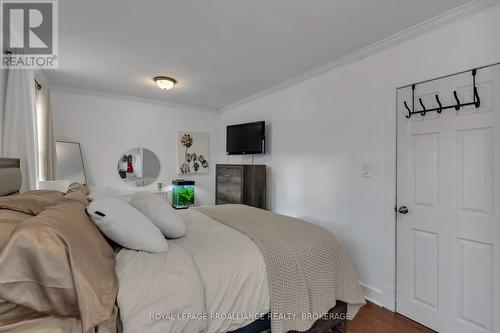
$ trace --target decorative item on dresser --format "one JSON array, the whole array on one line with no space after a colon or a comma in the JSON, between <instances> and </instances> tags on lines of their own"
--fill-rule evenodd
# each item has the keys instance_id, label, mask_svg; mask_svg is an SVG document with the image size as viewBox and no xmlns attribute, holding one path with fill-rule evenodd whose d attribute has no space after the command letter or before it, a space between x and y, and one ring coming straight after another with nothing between
<instances>
[{"instance_id":1,"label":"decorative item on dresser","mask_svg":"<svg viewBox=\"0 0 500 333\"><path fill-rule=\"evenodd\" d=\"M216 164L216 205L227 204L243 204L257 208L266 209L266 165L247 165L225 164Z\"/></svg>"}]
</instances>

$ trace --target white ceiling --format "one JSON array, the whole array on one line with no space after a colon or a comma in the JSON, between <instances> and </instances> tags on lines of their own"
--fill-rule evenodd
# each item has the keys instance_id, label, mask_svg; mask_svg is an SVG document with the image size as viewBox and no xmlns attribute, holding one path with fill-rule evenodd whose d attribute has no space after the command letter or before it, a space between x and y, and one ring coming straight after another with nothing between
<instances>
[{"instance_id":1,"label":"white ceiling","mask_svg":"<svg viewBox=\"0 0 500 333\"><path fill-rule=\"evenodd\" d=\"M144 98L218 109L248 96L359 49L469 1L466 0L166 0L60 0L59 5L59 27L60 33L59 70L46 70L48 84ZM157 75L171 76L178 80L178 85L167 93L156 88L151 78Z\"/></svg>"}]
</instances>

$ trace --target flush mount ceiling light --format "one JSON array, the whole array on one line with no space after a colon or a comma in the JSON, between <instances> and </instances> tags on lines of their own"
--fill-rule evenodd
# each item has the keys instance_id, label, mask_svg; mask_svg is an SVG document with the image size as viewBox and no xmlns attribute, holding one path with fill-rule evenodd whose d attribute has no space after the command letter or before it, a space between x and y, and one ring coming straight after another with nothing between
<instances>
[{"instance_id":1,"label":"flush mount ceiling light","mask_svg":"<svg viewBox=\"0 0 500 333\"><path fill-rule=\"evenodd\" d=\"M174 87L174 85L178 82L174 79L169 77L163 76L158 76L154 78L154 82L156 83L158 87L164 90L168 90Z\"/></svg>"}]
</instances>

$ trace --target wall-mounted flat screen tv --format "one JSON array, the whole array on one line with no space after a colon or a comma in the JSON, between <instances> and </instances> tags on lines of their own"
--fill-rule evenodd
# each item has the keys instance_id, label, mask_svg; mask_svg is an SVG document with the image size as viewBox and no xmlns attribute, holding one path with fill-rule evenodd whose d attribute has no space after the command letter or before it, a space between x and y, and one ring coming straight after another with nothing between
<instances>
[{"instance_id":1,"label":"wall-mounted flat screen tv","mask_svg":"<svg viewBox=\"0 0 500 333\"><path fill-rule=\"evenodd\" d=\"M226 147L226 151L228 155L255 154L263 154L265 151L265 121L260 121L256 122L227 126Z\"/></svg>"}]
</instances>

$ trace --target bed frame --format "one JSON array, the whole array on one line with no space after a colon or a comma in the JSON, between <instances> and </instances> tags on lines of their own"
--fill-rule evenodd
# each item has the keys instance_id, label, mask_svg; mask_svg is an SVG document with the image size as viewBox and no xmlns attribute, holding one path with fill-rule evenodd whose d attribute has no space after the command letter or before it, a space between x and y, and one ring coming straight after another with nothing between
<instances>
[{"instance_id":1,"label":"bed frame","mask_svg":"<svg viewBox=\"0 0 500 333\"><path fill-rule=\"evenodd\" d=\"M347 333L347 304L338 300L336 306L329 311L328 318L318 320L313 324L311 328L306 331L299 332L297 331L289 331L288 333ZM266 317L239 329L228 333L253 333L270 332L270 320ZM0 184L3 183L5 177L10 177L7 169L20 169L20 160L12 158L0 158Z\"/></svg>"},{"instance_id":2,"label":"bed frame","mask_svg":"<svg viewBox=\"0 0 500 333\"><path fill-rule=\"evenodd\" d=\"M321 319L317 320L309 330L305 331L305 333L347 333L347 303L338 300L336 306L329 311L328 319ZM297 331L291 331L288 333L297 333Z\"/></svg>"},{"instance_id":3,"label":"bed frame","mask_svg":"<svg viewBox=\"0 0 500 333\"><path fill-rule=\"evenodd\" d=\"M11 158L0 158L0 169L5 168L19 168L20 166L20 161L19 159Z\"/></svg>"},{"instance_id":4,"label":"bed frame","mask_svg":"<svg viewBox=\"0 0 500 333\"><path fill-rule=\"evenodd\" d=\"M328 312L328 318L318 320L313 324L311 328L306 331L289 331L288 333L347 333L347 303L338 300L336 306ZM267 318L263 318L252 323L242 328L228 333L257 333L270 332L270 320Z\"/></svg>"},{"instance_id":5,"label":"bed frame","mask_svg":"<svg viewBox=\"0 0 500 333\"><path fill-rule=\"evenodd\" d=\"M7 195L11 194L18 193L21 184L20 163L20 159L10 158L0 158L0 195Z\"/></svg>"}]
</instances>

